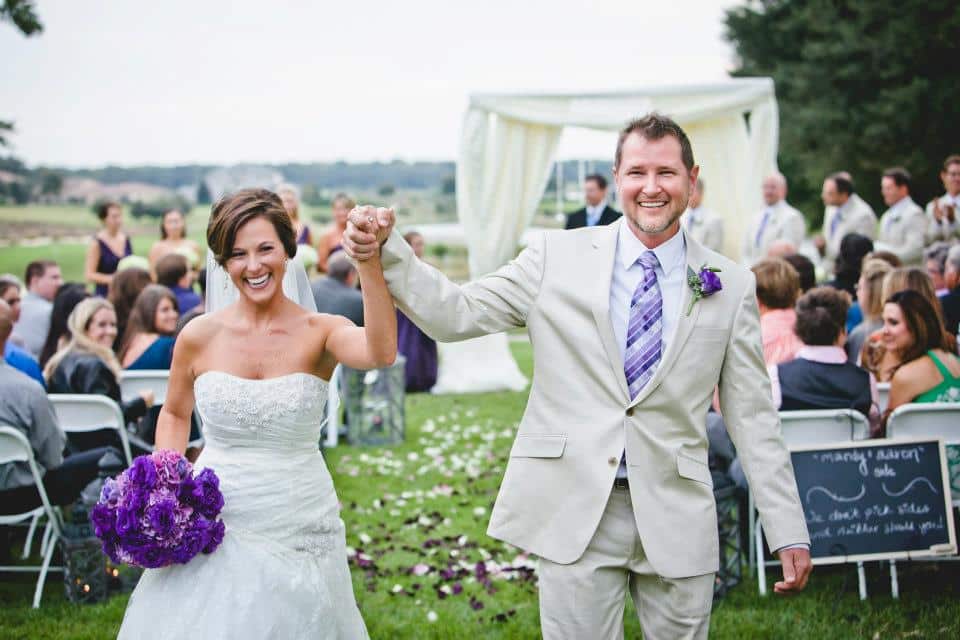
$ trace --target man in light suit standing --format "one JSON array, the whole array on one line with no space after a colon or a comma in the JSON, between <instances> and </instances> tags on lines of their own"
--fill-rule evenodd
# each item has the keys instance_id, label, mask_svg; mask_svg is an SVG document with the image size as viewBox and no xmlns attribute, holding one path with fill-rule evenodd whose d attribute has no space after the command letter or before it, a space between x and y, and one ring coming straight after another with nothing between
<instances>
[{"instance_id":1,"label":"man in light suit standing","mask_svg":"<svg viewBox=\"0 0 960 640\"><path fill-rule=\"evenodd\" d=\"M854 192L854 185L848 172L838 172L829 176L824 180L821 197L825 205L824 220L822 234L816 237L814 242L824 260L824 268L827 273L832 273L843 237L851 233L856 233L866 236L872 240L876 239L877 219L873 209Z\"/></svg>"},{"instance_id":2,"label":"man in light suit standing","mask_svg":"<svg viewBox=\"0 0 960 640\"><path fill-rule=\"evenodd\" d=\"M940 177L945 189L945 194L938 198L934 198L926 207L927 226L926 243L930 244L937 241L951 242L960 237L960 155L951 155L944 162Z\"/></svg>"},{"instance_id":3,"label":"man in light suit standing","mask_svg":"<svg viewBox=\"0 0 960 640\"><path fill-rule=\"evenodd\" d=\"M400 309L435 339L451 342L526 325L534 348L533 384L488 529L488 534L539 555L541 630L548 639L621 638L626 593L633 597L646 638L706 638L718 555L717 523L704 418L717 384L723 415L748 477L771 549L778 550L785 578L774 586L780 594L802 590L810 572L809 540L788 452L782 441L762 354L754 279L749 271L697 243L678 224L698 175L687 135L672 120L653 113L628 124L619 137L613 169L625 216L610 226L540 234L514 260L493 273L461 287L416 258L395 230L392 210L355 209L344 235L344 249L358 261L380 252L385 277Z\"/></svg>"},{"instance_id":4,"label":"man in light suit standing","mask_svg":"<svg viewBox=\"0 0 960 640\"><path fill-rule=\"evenodd\" d=\"M885 250L894 253L905 266L919 265L922 259L927 223L924 211L910 198L910 187L911 177L905 168L896 167L884 171L881 181L881 193L885 203L889 207L881 217L878 241L875 245L875 251Z\"/></svg>"},{"instance_id":5,"label":"man in light suit standing","mask_svg":"<svg viewBox=\"0 0 960 640\"><path fill-rule=\"evenodd\" d=\"M767 250L771 244L779 240L787 240L796 247L800 247L804 239L805 231L805 223L803 215L786 201L787 189L787 181L781 173L777 172L767 177L763 183L763 196L765 203L764 209L757 214L753 222L749 225L743 244L742 261L748 266L767 256Z\"/></svg>"},{"instance_id":6,"label":"man in light suit standing","mask_svg":"<svg viewBox=\"0 0 960 640\"><path fill-rule=\"evenodd\" d=\"M724 231L723 221L720 216L703 206L702 202L705 186L702 179L698 178L693 191L690 196L689 205L682 219L682 225L695 241L707 248L720 253L723 253Z\"/></svg>"}]
</instances>

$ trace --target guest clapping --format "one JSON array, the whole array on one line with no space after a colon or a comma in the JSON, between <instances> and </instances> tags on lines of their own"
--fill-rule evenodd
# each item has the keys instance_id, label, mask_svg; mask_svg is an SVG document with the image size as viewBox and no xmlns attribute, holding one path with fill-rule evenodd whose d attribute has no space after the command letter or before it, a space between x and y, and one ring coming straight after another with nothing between
<instances>
[{"instance_id":1,"label":"guest clapping","mask_svg":"<svg viewBox=\"0 0 960 640\"><path fill-rule=\"evenodd\" d=\"M117 265L122 258L132 254L132 246L129 238L123 230L123 221L121 205L115 202L106 202L97 207L97 214L101 222L102 228L95 236L87 251L85 263L85 279L95 285L95 296L106 297L109 285L117 269Z\"/></svg>"},{"instance_id":2,"label":"guest clapping","mask_svg":"<svg viewBox=\"0 0 960 640\"><path fill-rule=\"evenodd\" d=\"M120 362L124 369L169 369L171 364L176 331L179 314L177 300L172 291L163 285L150 285L144 289L138 297L130 316L119 354Z\"/></svg>"},{"instance_id":3,"label":"guest clapping","mask_svg":"<svg viewBox=\"0 0 960 640\"><path fill-rule=\"evenodd\" d=\"M175 208L165 212L162 217L160 227L161 239L155 242L149 252L148 256L151 272L156 273L157 265L163 257L172 253L180 253L186 257L190 265L195 266L199 263L200 249L197 243L186 236L187 231L184 213Z\"/></svg>"},{"instance_id":4,"label":"guest clapping","mask_svg":"<svg viewBox=\"0 0 960 640\"><path fill-rule=\"evenodd\" d=\"M904 403L949 402L960 402L960 361L954 353L956 348L955 339L944 331L941 320L935 308L926 297L915 291L907 290L894 294L885 304L883 314L884 323L883 336L887 349L898 353L901 364L896 368L891 380L888 414Z\"/></svg>"},{"instance_id":5,"label":"guest clapping","mask_svg":"<svg viewBox=\"0 0 960 640\"><path fill-rule=\"evenodd\" d=\"M71 339L46 364L44 371L50 393L85 394L106 395L121 405L125 421L130 422L142 417L153 403L153 392L144 390L134 401L122 402L118 380L122 370L112 348L116 335L116 317L112 304L103 298L88 298L79 303L70 315L67 324ZM121 446L115 432L102 430L97 432L70 435L72 445L79 450L86 450L98 446Z\"/></svg>"}]
</instances>

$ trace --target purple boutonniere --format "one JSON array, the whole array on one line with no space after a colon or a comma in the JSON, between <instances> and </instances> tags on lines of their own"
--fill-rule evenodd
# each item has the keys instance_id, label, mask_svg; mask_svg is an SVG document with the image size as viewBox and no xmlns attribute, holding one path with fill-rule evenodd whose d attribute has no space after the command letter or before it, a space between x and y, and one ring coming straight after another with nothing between
<instances>
[{"instance_id":1,"label":"purple boutonniere","mask_svg":"<svg viewBox=\"0 0 960 640\"><path fill-rule=\"evenodd\" d=\"M686 314L688 317L692 311L693 307L699 300L710 296L722 289L722 283L720 279L717 275L721 270L716 268L703 265L697 273L692 268L688 266L687 271L687 282L692 292L692 298Z\"/></svg>"}]
</instances>

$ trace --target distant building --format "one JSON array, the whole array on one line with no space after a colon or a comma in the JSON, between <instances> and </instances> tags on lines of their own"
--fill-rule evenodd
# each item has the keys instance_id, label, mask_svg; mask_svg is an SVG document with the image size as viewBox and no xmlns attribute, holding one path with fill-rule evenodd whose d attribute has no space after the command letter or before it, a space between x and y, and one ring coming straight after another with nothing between
<instances>
[{"instance_id":1,"label":"distant building","mask_svg":"<svg viewBox=\"0 0 960 640\"><path fill-rule=\"evenodd\" d=\"M59 197L62 202L89 204L108 199L126 203L135 202L148 202L171 198L175 195L174 191L168 188L145 183L129 182L110 184L105 184L93 179L85 178L65 177Z\"/></svg>"}]
</instances>

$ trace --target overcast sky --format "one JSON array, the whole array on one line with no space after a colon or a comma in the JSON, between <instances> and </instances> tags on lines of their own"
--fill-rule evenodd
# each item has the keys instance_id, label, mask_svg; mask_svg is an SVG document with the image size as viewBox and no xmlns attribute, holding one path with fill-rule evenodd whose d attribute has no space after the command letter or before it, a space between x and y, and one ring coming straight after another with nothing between
<instances>
[{"instance_id":1,"label":"overcast sky","mask_svg":"<svg viewBox=\"0 0 960 640\"><path fill-rule=\"evenodd\" d=\"M0 119L16 121L13 153L32 164L83 166L154 164L455 159L460 121L471 92L611 90L724 79L733 62L732 48L723 39L723 9L739 3L726 0L493 0L466 2L451 0L364 1L252 0L39 0L38 11L45 28L41 35L26 39L8 23L0 23ZM610 153L609 135L571 130L561 142L561 157L607 157Z\"/></svg>"}]
</instances>

